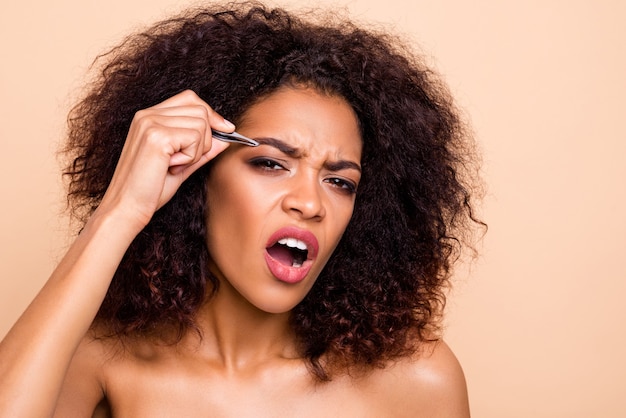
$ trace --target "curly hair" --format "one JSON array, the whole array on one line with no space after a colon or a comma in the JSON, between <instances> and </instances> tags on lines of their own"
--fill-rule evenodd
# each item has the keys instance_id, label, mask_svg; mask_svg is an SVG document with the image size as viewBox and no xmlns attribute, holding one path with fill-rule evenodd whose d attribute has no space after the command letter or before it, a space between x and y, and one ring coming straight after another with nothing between
<instances>
[{"instance_id":1,"label":"curly hair","mask_svg":"<svg viewBox=\"0 0 626 418\"><path fill-rule=\"evenodd\" d=\"M363 139L362 176L352 218L340 243L309 294L293 311L290 320L303 356L314 376L323 381L339 370L382 368L389 360L412 353L423 342L437 335L451 268L476 222L471 203L476 177L476 160L473 143L445 86L427 65L392 35L360 28L349 22L331 17L303 20L281 9L269 9L258 3L232 3L223 8L215 7L189 11L130 37L98 60L105 61L86 95L70 114L66 152L71 161L63 174L68 177L68 201L75 217L84 223L100 203L115 170L133 115L140 109L152 106L183 90L191 89L226 118L235 121L254 103L285 85L307 85L324 93L343 97L356 111ZM163 326L174 326L180 336L194 326L194 313L218 290L216 280L209 274L205 223L207 166L202 168L186 181L170 202L160 209L127 250L95 320L118 336L148 333Z\"/></svg>"}]
</instances>

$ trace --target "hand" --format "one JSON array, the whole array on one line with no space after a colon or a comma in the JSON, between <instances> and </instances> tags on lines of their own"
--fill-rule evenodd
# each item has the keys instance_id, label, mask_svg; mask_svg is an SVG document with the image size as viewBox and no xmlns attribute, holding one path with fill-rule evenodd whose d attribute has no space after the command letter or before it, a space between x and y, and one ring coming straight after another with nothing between
<instances>
[{"instance_id":1,"label":"hand","mask_svg":"<svg viewBox=\"0 0 626 418\"><path fill-rule=\"evenodd\" d=\"M163 206L171 198L182 183L195 171L228 147L227 143L212 138L211 127L226 132L233 132L234 126L218 114L192 91L184 91L152 107L137 112L131 124L115 173L99 208L99 212L115 209L119 210L142 227L150 220L156 210Z\"/></svg>"}]
</instances>

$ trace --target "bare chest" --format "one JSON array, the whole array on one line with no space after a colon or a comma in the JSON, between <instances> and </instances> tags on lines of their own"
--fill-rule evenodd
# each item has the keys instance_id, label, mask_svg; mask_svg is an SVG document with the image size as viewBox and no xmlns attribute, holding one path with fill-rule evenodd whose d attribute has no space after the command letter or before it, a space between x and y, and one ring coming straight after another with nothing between
<instances>
[{"instance_id":1,"label":"bare chest","mask_svg":"<svg viewBox=\"0 0 626 418\"><path fill-rule=\"evenodd\" d=\"M383 417L387 415L382 398L384 394L367 389L366 385L355 385L345 378L322 384L314 384L305 367L299 368L248 374L228 375L212 370L154 367L133 367L113 371L107 379L107 397L114 417L120 418L163 417L252 417L259 418L282 417L325 417L332 416L355 417Z\"/></svg>"}]
</instances>

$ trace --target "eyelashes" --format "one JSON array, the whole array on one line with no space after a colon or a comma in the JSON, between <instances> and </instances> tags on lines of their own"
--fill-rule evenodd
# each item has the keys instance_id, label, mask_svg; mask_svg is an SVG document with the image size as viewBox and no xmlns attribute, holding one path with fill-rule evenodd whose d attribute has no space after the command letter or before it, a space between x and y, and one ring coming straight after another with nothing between
<instances>
[{"instance_id":1,"label":"eyelashes","mask_svg":"<svg viewBox=\"0 0 626 418\"><path fill-rule=\"evenodd\" d=\"M270 171L287 170L284 165L272 159L264 157L259 158L251 159L250 164L255 167L263 170Z\"/></svg>"},{"instance_id":2,"label":"eyelashes","mask_svg":"<svg viewBox=\"0 0 626 418\"><path fill-rule=\"evenodd\" d=\"M255 168L270 174L277 174L283 171L290 171L286 164L271 158L265 157L250 159L249 164ZM342 177L331 176L324 178L323 182L343 193L350 195L354 195L357 191L357 184L353 181Z\"/></svg>"},{"instance_id":3,"label":"eyelashes","mask_svg":"<svg viewBox=\"0 0 626 418\"><path fill-rule=\"evenodd\" d=\"M325 182L344 191L348 194L352 195L356 193L358 187L353 182L342 178L336 177L325 178L324 182Z\"/></svg>"}]
</instances>

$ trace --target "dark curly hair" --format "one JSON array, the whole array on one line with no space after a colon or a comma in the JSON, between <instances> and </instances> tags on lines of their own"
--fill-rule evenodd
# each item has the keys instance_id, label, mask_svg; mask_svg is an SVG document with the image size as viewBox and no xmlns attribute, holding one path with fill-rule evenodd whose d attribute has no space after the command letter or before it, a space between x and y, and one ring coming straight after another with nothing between
<instances>
[{"instance_id":1,"label":"dark curly hair","mask_svg":"<svg viewBox=\"0 0 626 418\"><path fill-rule=\"evenodd\" d=\"M292 311L292 324L302 354L316 378L327 381L335 371L381 367L391 359L412 353L423 341L436 337L445 300L444 293L452 265L476 222L469 197L474 192L476 160L471 140L445 87L425 64L392 35L362 29L344 20L329 16L304 21L280 9L269 9L257 3L234 3L222 8L215 7L187 12L126 39L122 44L100 58L100 73L81 102L70 112L67 151L70 161L64 173L68 178L69 203L79 221L84 223L100 202L114 173L134 112L158 103L183 90L191 89L223 116L235 122L254 103L285 85L306 85L326 94L343 97L357 113L363 140L362 175L352 219L338 247L307 297ZM180 335L194 327L194 314L218 288L207 267L209 256L205 242L206 178L209 168L203 167L184 183L172 200L158 211L128 249L116 273L95 321L117 336L145 334L173 325Z\"/></svg>"}]
</instances>

